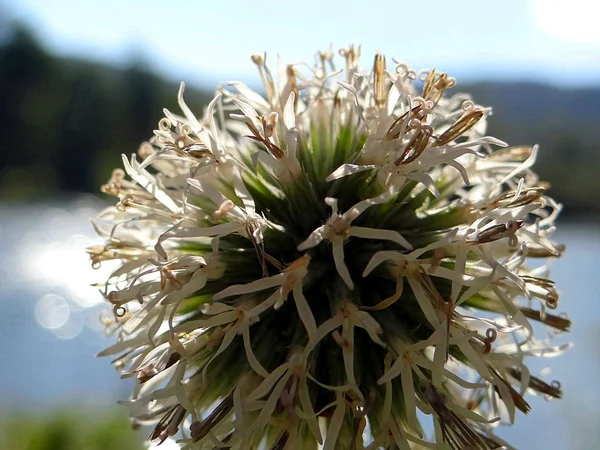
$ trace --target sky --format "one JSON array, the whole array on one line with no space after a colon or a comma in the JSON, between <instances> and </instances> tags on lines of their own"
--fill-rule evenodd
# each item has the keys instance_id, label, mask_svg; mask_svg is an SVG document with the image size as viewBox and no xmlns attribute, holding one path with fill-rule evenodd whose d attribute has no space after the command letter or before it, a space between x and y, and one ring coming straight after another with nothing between
<instances>
[{"instance_id":1,"label":"sky","mask_svg":"<svg viewBox=\"0 0 600 450\"><path fill-rule=\"evenodd\" d=\"M303 61L312 63L315 52L333 46L338 49L352 43L361 44L364 64L369 66L374 52L383 52L390 62L393 57L418 70L434 67L466 80L533 80L563 86L600 85L600 29L596 22L600 14L600 3L590 0L523 0L485 1L479 0L361 1L223 0L207 2L200 0L0 0L0 4L12 19L29 24L46 47L57 54L80 57L124 65L141 60L169 79L203 86L221 81L240 80L256 86L258 77L248 55L266 51L273 63L278 53L288 63Z\"/></svg>"}]
</instances>

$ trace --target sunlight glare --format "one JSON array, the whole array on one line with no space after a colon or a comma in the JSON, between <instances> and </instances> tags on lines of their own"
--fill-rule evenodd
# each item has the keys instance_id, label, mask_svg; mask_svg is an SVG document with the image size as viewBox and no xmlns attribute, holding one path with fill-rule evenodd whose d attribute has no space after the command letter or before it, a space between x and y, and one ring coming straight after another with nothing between
<instances>
[{"instance_id":1,"label":"sunlight glare","mask_svg":"<svg viewBox=\"0 0 600 450\"><path fill-rule=\"evenodd\" d=\"M587 0L571 0L567 2L560 0L532 0L532 12L534 21L539 29L553 38L565 41L579 43L600 43L600 28L598 25L598 17L600 17L600 3L594 2Z\"/></svg>"}]
</instances>

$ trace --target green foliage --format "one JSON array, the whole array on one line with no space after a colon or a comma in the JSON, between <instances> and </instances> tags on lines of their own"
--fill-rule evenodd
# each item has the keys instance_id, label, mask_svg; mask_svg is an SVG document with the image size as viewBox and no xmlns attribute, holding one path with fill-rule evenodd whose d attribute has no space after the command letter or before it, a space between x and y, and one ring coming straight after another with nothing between
<instances>
[{"instance_id":1,"label":"green foliage","mask_svg":"<svg viewBox=\"0 0 600 450\"><path fill-rule=\"evenodd\" d=\"M95 63L59 58L49 55L26 29L17 26L12 29L7 40L0 43L0 114L3 130L0 134L0 197L21 200L55 195L61 192L98 192L99 186L105 182L114 168L121 166L121 155L136 152L140 144L151 137L165 107L177 111L176 96L178 84L165 82L152 73L139 61L133 61L127 69L119 69ZM206 104L210 97L205 93L189 91L186 96L189 103L197 109L199 104Z\"/></svg>"},{"instance_id":2,"label":"green foliage","mask_svg":"<svg viewBox=\"0 0 600 450\"><path fill-rule=\"evenodd\" d=\"M123 449L132 450L143 449L142 441L145 437L133 431L125 415L110 412L103 414L95 410L84 412L61 410L42 415L21 412L0 418L0 449L21 450L90 450Z\"/></svg>"}]
</instances>

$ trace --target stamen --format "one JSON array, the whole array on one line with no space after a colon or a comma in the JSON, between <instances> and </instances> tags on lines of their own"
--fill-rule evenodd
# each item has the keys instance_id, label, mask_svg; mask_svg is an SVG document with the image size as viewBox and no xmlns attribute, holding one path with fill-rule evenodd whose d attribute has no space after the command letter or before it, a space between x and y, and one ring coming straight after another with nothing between
<instances>
[{"instance_id":1,"label":"stamen","mask_svg":"<svg viewBox=\"0 0 600 450\"><path fill-rule=\"evenodd\" d=\"M523 314L527 318L541 322L551 327L561 331L569 331L572 323L568 318L560 316L553 315L548 313L542 314L540 311L525 307L521 307L520 310Z\"/></svg>"},{"instance_id":2,"label":"stamen","mask_svg":"<svg viewBox=\"0 0 600 450\"><path fill-rule=\"evenodd\" d=\"M375 57L373 71L374 80L373 84L375 103L376 107L381 108L385 105L386 96L385 93L385 71L386 65L385 56L381 54L376 54Z\"/></svg>"},{"instance_id":3,"label":"stamen","mask_svg":"<svg viewBox=\"0 0 600 450\"><path fill-rule=\"evenodd\" d=\"M443 440L449 445L452 450L487 450L488 447L478 434L459 416L447 406L447 400L444 394L440 393L430 382L421 381L421 391L426 401L431 407L435 413L442 431Z\"/></svg>"},{"instance_id":4,"label":"stamen","mask_svg":"<svg viewBox=\"0 0 600 450\"><path fill-rule=\"evenodd\" d=\"M299 99L299 90L296 78L296 72L293 65L288 65L286 69L286 74L288 81L289 88L294 94L294 114L297 110L297 107ZM281 101L283 102L288 100L286 99ZM281 105L282 108L285 105Z\"/></svg>"},{"instance_id":5,"label":"stamen","mask_svg":"<svg viewBox=\"0 0 600 450\"><path fill-rule=\"evenodd\" d=\"M233 391L224 399L215 408L204 420L195 422L190 425L190 431L193 442L197 442L204 438L212 429L228 415L233 407Z\"/></svg>"},{"instance_id":6,"label":"stamen","mask_svg":"<svg viewBox=\"0 0 600 450\"><path fill-rule=\"evenodd\" d=\"M163 443L167 438L176 434L180 424L183 420L187 412L181 405L177 405L168 410L168 411L158 423L151 434L148 439L152 441L158 438L160 439L159 445Z\"/></svg>"},{"instance_id":7,"label":"stamen","mask_svg":"<svg viewBox=\"0 0 600 450\"><path fill-rule=\"evenodd\" d=\"M283 450L289 438L289 433L286 429L281 435L271 448L271 450Z\"/></svg>"},{"instance_id":8,"label":"stamen","mask_svg":"<svg viewBox=\"0 0 600 450\"><path fill-rule=\"evenodd\" d=\"M484 112L480 109L474 108L467 111L449 128L437 138L433 145L435 147L445 145L459 137L478 123L483 118Z\"/></svg>"},{"instance_id":9,"label":"stamen","mask_svg":"<svg viewBox=\"0 0 600 450\"><path fill-rule=\"evenodd\" d=\"M527 414L531 409L530 405L524 399L511 385L508 381L503 378L496 370L489 366L488 368L495 378L494 383L494 389L500 396L502 399L502 395L497 382L502 383L506 388L514 404L519 410L525 414ZM503 400L506 404L506 400Z\"/></svg>"},{"instance_id":10,"label":"stamen","mask_svg":"<svg viewBox=\"0 0 600 450\"><path fill-rule=\"evenodd\" d=\"M562 398L562 394L560 382L555 380L550 384L545 383L544 381L534 376L530 375L529 380L528 388L532 389L539 393L544 394L550 397L555 398ZM521 371L517 368L510 368L506 371L514 378L520 382L522 379L522 375Z\"/></svg>"},{"instance_id":11,"label":"stamen","mask_svg":"<svg viewBox=\"0 0 600 450\"><path fill-rule=\"evenodd\" d=\"M447 73L441 73L436 78L436 72L434 68L427 76L424 83L422 96L427 100L432 101L435 106L443 95L444 91L448 88L451 88L455 86L456 82L454 78L448 77Z\"/></svg>"},{"instance_id":12,"label":"stamen","mask_svg":"<svg viewBox=\"0 0 600 450\"><path fill-rule=\"evenodd\" d=\"M505 237L509 237L509 246L515 247L518 241L515 235L516 231L523 226L524 222L520 220L518 221L510 220L505 224L500 224L491 226L479 232L474 239L467 239L466 243L477 244L482 244L496 241Z\"/></svg>"},{"instance_id":13,"label":"stamen","mask_svg":"<svg viewBox=\"0 0 600 450\"><path fill-rule=\"evenodd\" d=\"M428 146L434 129L427 125L422 125L415 133L405 148L401 156L393 162L396 166L409 164L417 159L424 151Z\"/></svg>"},{"instance_id":14,"label":"stamen","mask_svg":"<svg viewBox=\"0 0 600 450\"><path fill-rule=\"evenodd\" d=\"M139 383L144 383L154 377L160 373L173 365L180 360L181 356L178 352L172 352L166 360L164 357L157 357L149 361L139 368L134 371L137 375L137 379Z\"/></svg>"}]
</instances>

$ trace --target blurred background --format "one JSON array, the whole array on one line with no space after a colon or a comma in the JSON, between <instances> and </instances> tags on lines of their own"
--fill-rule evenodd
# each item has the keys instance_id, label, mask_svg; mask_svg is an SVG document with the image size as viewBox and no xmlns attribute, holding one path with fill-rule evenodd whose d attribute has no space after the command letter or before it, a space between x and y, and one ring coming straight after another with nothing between
<instances>
[{"instance_id":1,"label":"blurred background","mask_svg":"<svg viewBox=\"0 0 600 450\"><path fill-rule=\"evenodd\" d=\"M187 103L200 112L220 81L240 80L258 89L259 81L248 55L268 49L272 64L278 52L289 62L311 61L315 50L361 43L366 66L377 50L419 69L435 67L458 78L457 91L471 92L476 103L495 107L488 133L512 144L541 144L537 172L552 185L551 195L565 206L554 238L568 247L565 256L553 264L553 276L562 294L560 307L575 322L571 334L557 337L558 343L573 341L576 345L558 359L531 362L532 371L561 381L565 398L548 404L540 398L531 399L533 411L499 434L520 449L594 449L600 438L600 273L600 27L600 4L583 0L534 0L441 2L430 0L407 3L392 1L217 2L153 1L0 0L0 449L139 449L145 434L129 430L125 411L115 401L127 397L132 386L120 380L108 361L93 356L109 343L98 322L102 297L89 285L105 275L90 268L84 248L97 242L88 219L113 200L99 195L99 187L121 163L120 154L135 152L141 142L149 138L165 107L175 110L178 83L185 80Z\"/></svg>"}]
</instances>

